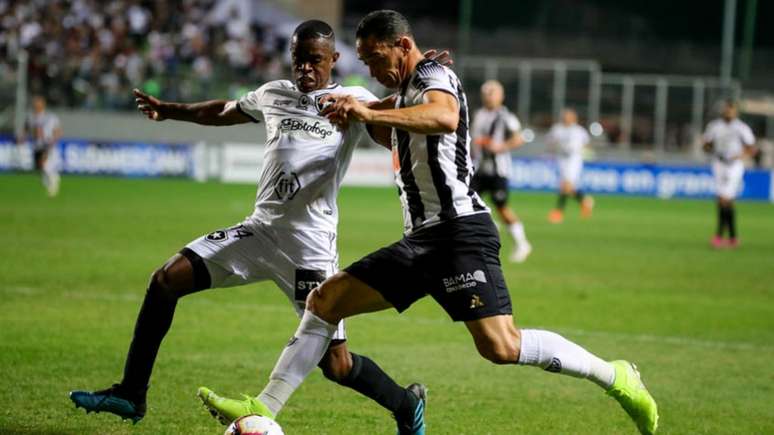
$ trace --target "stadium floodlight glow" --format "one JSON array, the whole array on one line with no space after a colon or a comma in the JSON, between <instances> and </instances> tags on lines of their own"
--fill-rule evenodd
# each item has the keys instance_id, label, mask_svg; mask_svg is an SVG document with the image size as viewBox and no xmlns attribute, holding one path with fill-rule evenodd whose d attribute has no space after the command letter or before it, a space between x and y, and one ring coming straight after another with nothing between
<instances>
[{"instance_id":1,"label":"stadium floodlight glow","mask_svg":"<svg viewBox=\"0 0 774 435\"><path fill-rule=\"evenodd\" d=\"M602 126L599 122L592 122L589 127L589 131L593 136L597 137L601 136L604 132L604 130Z\"/></svg>"},{"instance_id":2,"label":"stadium floodlight glow","mask_svg":"<svg viewBox=\"0 0 774 435\"><path fill-rule=\"evenodd\" d=\"M522 131L522 137L524 141L528 143L534 141L536 136L533 130L528 128L527 128Z\"/></svg>"}]
</instances>

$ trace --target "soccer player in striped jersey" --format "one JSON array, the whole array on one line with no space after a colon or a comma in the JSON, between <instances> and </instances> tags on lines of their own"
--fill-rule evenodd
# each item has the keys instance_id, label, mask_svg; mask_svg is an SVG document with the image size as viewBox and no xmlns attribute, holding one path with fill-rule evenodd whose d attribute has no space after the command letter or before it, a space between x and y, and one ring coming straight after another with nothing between
<instances>
[{"instance_id":1,"label":"soccer player in striped jersey","mask_svg":"<svg viewBox=\"0 0 774 435\"><path fill-rule=\"evenodd\" d=\"M481 94L483 105L474 115L471 130L473 142L472 153L476 170L471 182L473 189L480 194L489 192L501 220L507 225L507 229L514 242L514 247L509 259L518 263L524 262L533 249L527 239L523 224L518 217L508 206L508 186L511 169L511 156L510 151L522 145L524 141L520 133L521 125L517 117L503 105L505 95L502 84L495 80L488 80L481 86Z\"/></svg>"},{"instance_id":2,"label":"soccer player in striped jersey","mask_svg":"<svg viewBox=\"0 0 774 435\"><path fill-rule=\"evenodd\" d=\"M356 144L369 140L365 126L359 123L344 131L336 128L321 113L323 96L336 92L366 102L379 101L363 87L343 87L331 81L332 70L338 57L333 30L323 21L311 20L301 23L296 29L290 42L294 79L270 81L237 100L216 100L187 104L162 101L135 90L138 109L154 121L171 119L209 125L229 125L261 122L266 125L267 139L253 214L240 223L195 239L153 274L137 319L121 382L103 390L71 392L71 400L88 411L113 413L136 422L144 417L146 409L146 392L155 360L163 339L171 326L178 299L205 290L272 280L284 292L298 314L302 314L307 293L339 268L336 237L338 219L337 192ZM374 400L394 414L400 429L414 425L417 404L422 401L420 384L414 384L408 388L400 387L369 358L348 351L343 323L339 323L317 362L327 378L357 391ZM219 414L228 423L237 417ZM206 391L202 391L202 399L210 398Z\"/></svg>"},{"instance_id":3,"label":"soccer player in striped jersey","mask_svg":"<svg viewBox=\"0 0 774 435\"><path fill-rule=\"evenodd\" d=\"M738 118L738 109L734 101L728 101L723 105L722 117L711 122L707 126L703 135L704 149L712 155L712 170L716 185L717 209L717 230L710 244L715 248L734 248L738 246L734 201L740 190L744 173L744 164L742 160L745 155L754 155L756 151L755 144L755 138L750 127ZM723 238L727 234L729 238Z\"/></svg>"},{"instance_id":4,"label":"soccer player in striped jersey","mask_svg":"<svg viewBox=\"0 0 774 435\"><path fill-rule=\"evenodd\" d=\"M497 364L518 364L535 366L551 372L589 379L617 400L635 422L642 433L655 433L658 417L656 403L642 383L634 365L623 360L607 362L558 334L544 330L515 328L513 321L510 298L499 263L499 237L488 209L470 186L472 171L469 143L467 102L463 88L453 71L431 60L425 60L417 47L406 19L395 11L383 10L370 13L360 22L356 34L357 52L375 78L386 87L396 90L393 109L376 110L345 95L332 96L336 101L322 112L341 127L356 121L390 128L396 181L404 214L404 237L397 242L370 254L329 278L309 294L305 311L298 329L277 363L264 390L257 398L244 401L222 398L209 406L216 409L243 408L252 401L258 401L272 412L278 411L320 360L340 320L358 314L393 308L403 312L417 300L429 294L443 307L454 321L464 322L481 356ZM424 420L418 418L412 434L425 434ZM416 416L424 414L423 401L418 404Z\"/></svg>"}]
</instances>

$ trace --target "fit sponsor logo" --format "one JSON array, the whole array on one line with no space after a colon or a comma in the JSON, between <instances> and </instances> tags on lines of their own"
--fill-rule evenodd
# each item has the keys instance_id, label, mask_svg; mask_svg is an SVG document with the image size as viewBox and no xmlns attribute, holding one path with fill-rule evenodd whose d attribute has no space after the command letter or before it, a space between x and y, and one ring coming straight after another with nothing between
<instances>
[{"instance_id":1,"label":"fit sponsor logo","mask_svg":"<svg viewBox=\"0 0 774 435\"><path fill-rule=\"evenodd\" d=\"M300 189L301 187L299 179L295 172L289 172L281 171L275 178L273 183L275 193L280 200L292 200Z\"/></svg>"},{"instance_id":2,"label":"fit sponsor logo","mask_svg":"<svg viewBox=\"0 0 774 435\"><path fill-rule=\"evenodd\" d=\"M280 122L279 129L285 132L302 131L319 137L325 139L333 133L332 128L326 128L319 120L312 123L303 120L292 118L285 118Z\"/></svg>"},{"instance_id":3,"label":"fit sponsor logo","mask_svg":"<svg viewBox=\"0 0 774 435\"><path fill-rule=\"evenodd\" d=\"M481 270L474 270L476 271L463 273L446 278L443 278L443 283L447 293L452 293L464 289L476 287L480 283L485 283L487 282L485 273Z\"/></svg>"}]
</instances>

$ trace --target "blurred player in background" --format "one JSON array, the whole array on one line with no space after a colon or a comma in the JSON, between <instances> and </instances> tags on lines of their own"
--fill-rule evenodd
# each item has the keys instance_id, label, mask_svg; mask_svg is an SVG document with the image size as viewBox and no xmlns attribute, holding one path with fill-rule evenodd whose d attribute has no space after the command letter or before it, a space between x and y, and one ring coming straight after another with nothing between
<instances>
[{"instance_id":1,"label":"blurred player in background","mask_svg":"<svg viewBox=\"0 0 774 435\"><path fill-rule=\"evenodd\" d=\"M522 263L533 250L526 237L524 226L518 217L508 206L508 186L511 169L511 156L510 151L522 145L524 141L520 133L521 125L517 117L504 106L504 90L502 84L495 80L488 80L481 86L481 94L483 105L475 114L472 122L471 135L473 140L472 155L476 171L472 179L471 185L479 194L490 193L498 215L507 226L508 231L514 242L514 248L509 258L512 262Z\"/></svg>"},{"instance_id":2,"label":"blurred player in background","mask_svg":"<svg viewBox=\"0 0 774 435\"><path fill-rule=\"evenodd\" d=\"M73 391L70 396L76 405L91 411L107 411L138 422L145 415L147 389L158 350L172 323L179 298L202 290L235 286L271 280L286 294L299 315L303 312L307 293L339 269L336 242L338 217L337 192L356 144L369 140L364 123L354 123L345 131L337 129L321 114L323 97L332 93L346 94L365 102L379 101L363 87L343 87L331 81L331 73L339 54L335 49L335 36L330 26L322 21L311 20L298 25L292 37L290 46L294 79L271 81L235 101L214 100L188 104L161 101L135 90L138 109L155 121L171 119L207 125L231 125L262 121L266 123L267 140L253 215L231 227L216 231L192 241L153 273L137 319L121 382L107 389L93 392ZM412 434L405 428L414 425L416 405L421 402L415 383L408 388L400 387L369 358L348 352L343 322L338 324L331 340L317 360L327 378L357 391L374 400L394 414L401 434ZM202 400L217 400L203 391Z\"/></svg>"},{"instance_id":3,"label":"blurred player in background","mask_svg":"<svg viewBox=\"0 0 774 435\"><path fill-rule=\"evenodd\" d=\"M369 13L355 31L358 55L381 84L397 92L392 109L375 109L349 96L340 96L322 112L338 125L354 121L390 128L396 181L404 215L404 235L399 241L373 252L326 280L309 294L305 312L290 344L281 355L267 385L259 397L240 400L222 398L217 402L204 403L210 408L237 417L260 412L261 406L249 406L257 401L269 408L269 416L281 409L319 361L343 318L393 308L402 312L429 293L454 321L463 322L481 356L496 364L528 365L552 372L590 380L604 389L624 408L643 434L656 432L658 416L656 403L643 384L635 365L622 360L607 362L558 334L545 330L516 328L513 322L511 301L499 260L499 236L488 209L469 185L472 173L467 101L462 84L452 70L422 56L417 47L407 20L396 11L382 10ZM411 434L424 435L426 431L424 420L419 419ZM418 408L416 416L424 416L423 409ZM411 357L411 349L405 349L406 356ZM468 402L476 398L459 398Z\"/></svg>"},{"instance_id":4,"label":"blurred player in background","mask_svg":"<svg viewBox=\"0 0 774 435\"><path fill-rule=\"evenodd\" d=\"M590 144L590 137L586 130L578 124L578 117L576 111L570 108L565 108L561 114L561 122L554 124L546 136L546 144L556 152L560 179L559 194L556 207L550 212L548 218L551 223L561 223L564 218L564 210L568 196L574 195L581 207L581 216L587 218L591 216L594 202L592 197L584 194L580 187L580 183L583 166L583 156L584 148Z\"/></svg>"},{"instance_id":5,"label":"blurred player in background","mask_svg":"<svg viewBox=\"0 0 774 435\"><path fill-rule=\"evenodd\" d=\"M716 248L730 247L734 249L738 244L734 200L739 192L741 187L744 170L743 156L748 155L753 156L756 152L755 143L755 138L749 126L737 118L738 110L736 103L732 101L726 101L723 106L721 118L711 121L707 126L703 135L704 149L712 155L712 171L715 179L716 189L718 222L716 232L711 241L711 245ZM728 238L723 238L727 232Z\"/></svg>"},{"instance_id":6,"label":"blurred player in background","mask_svg":"<svg viewBox=\"0 0 774 435\"><path fill-rule=\"evenodd\" d=\"M62 130L59 118L54 114L48 111L45 99L41 96L33 96L32 101L32 111L27 117L22 135L17 141L29 143L32 149L35 169L41 172L42 182L50 198L55 196L59 193L60 183L59 167L56 152L56 146L62 135Z\"/></svg>"}]
</instances>

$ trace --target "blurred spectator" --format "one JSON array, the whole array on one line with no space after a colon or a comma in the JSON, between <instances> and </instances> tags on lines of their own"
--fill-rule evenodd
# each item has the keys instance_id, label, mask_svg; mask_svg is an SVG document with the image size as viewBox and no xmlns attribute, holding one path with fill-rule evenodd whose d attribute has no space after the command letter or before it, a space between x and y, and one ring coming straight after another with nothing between
<instances>
[{"instance_id":1,"label":"blurred spectator","mask_svg":"<svg viewBox=\"0 0 774 435\"><path fill-rule=\"evenodd\" d=\"M0 0L0 72L11 71L21 49L29 51L28 85L31 92L41 94L54 106L127 109L132 108L131 88L140 87L162 98L195 100L220 95L226 96L237 89L249 88L282 75L286 39L276 36L274 29L264 28L252 22L244 9L246 2L239 0L179 0L166 2L147 0ZM221 3L228 9L227 20L209 18L212 11ZM235 84L236 88L229 88L227 84ZM165 94L157 95L161 88Z\"/></svg>"}]
</instances>

